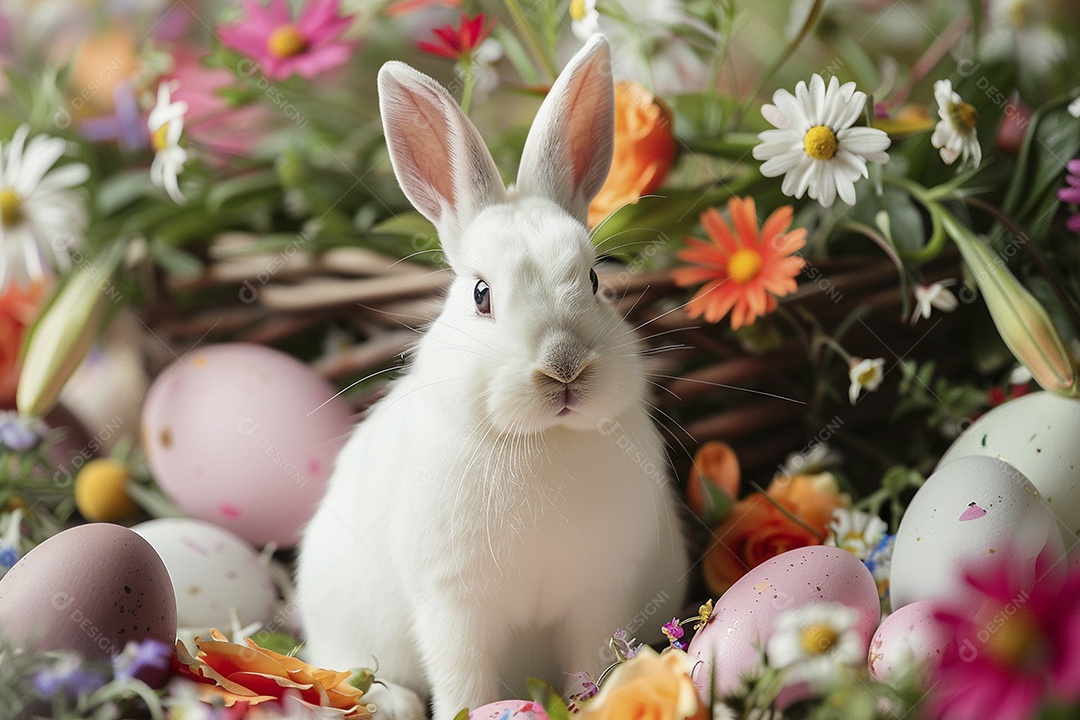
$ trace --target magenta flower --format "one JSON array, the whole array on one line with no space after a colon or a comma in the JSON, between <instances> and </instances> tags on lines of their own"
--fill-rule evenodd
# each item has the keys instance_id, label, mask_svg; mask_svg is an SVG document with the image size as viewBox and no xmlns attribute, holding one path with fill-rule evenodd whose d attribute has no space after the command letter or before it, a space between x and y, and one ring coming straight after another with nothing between
<instances>
[{"instance_id":1,"label":"magenta flower","mask_svg":"<svg viewBox=\"0 0 1080 720\"><path fill-rule=\"evenodd\" d=\"M492 27L483 13L471 18L466 14L462 12L459 27L455 29L452 25L448 24L431 30L436 37L435 42L421 41L416 43L417 48L425 52L453 60L463 60L471 54L490 34Z\"/></svg>"},{"instance_id":2,"label":"magenta flower","mask_svg":"<svg viewBox=\"0 0 1080 720\"><path fill-rule=\"evenodd\" d=\"M304 6L297 18L293 20L286 0L270 0L269 5L264 6L254 0L242 0L247 16L243 21L217 29L223 44L246 55L256 61L264 74L275 80L283 80L294 74L309 78L342 65L350 58L355 45L351 42L336 39L352 22L353 16L338 17L340 0L312 0ZM240 69L245 74L251 74L249 70Z\"/></svg>"},{"instance_id":3,"label":"magenta flower","mask_svg":"<svg viewBox=\"0 0 1080 720\"><path fill-rule=\"evenodd\" d=\"M1066 166L1069 174L1066 177L1067 187L1063 188L1058 191L1059 198L1064 202L1076 205L1080 205L1080 158L1068 162ZM1066 222L1068 229L1074 232L1080 233L1080 212L1072 215Z\"/></svg>"},{"instance_id":4,"label":"magenta flower","mask_svg":"<svg viewBox=\"0 0 1080 720\"><path fill-rule=\"evenodd\" d=\"M956 720L1022 720L1033 717L1044 702L1073 703L1080 699L1080 565L1065 570L1040 557L1035 567L1025 567L1012 553L1000 552L987 563L970 570L964 575L968 599L961 604L943 603L935 613L935 620L946 627L953 640L937 668L932 668L929 707L935 717Z\"/></svg>"}]
</instances>

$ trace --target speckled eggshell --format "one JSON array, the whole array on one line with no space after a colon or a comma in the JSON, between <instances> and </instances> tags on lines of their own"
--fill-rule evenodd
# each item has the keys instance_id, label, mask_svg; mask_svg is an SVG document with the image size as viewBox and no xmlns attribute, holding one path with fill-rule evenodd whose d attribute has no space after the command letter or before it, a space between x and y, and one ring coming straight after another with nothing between
<instances>
[{"instance_id":1,"label":"speckled eggshell","mask_svg":"<svg viewBox=\"0 0 1080 720\"><path fill-rule=\"evenodd\" d=\"M932 619L937 602L924 600L911 603L897 610L883 620L871 641L868 659L868 667L871 676L877 680L888 683L900 679L914 668L930 671L940 661L951 639L946 628Z\"/></svg>"},{"instance_id":2,"label":"speckled eggshell","mask_svg":"<svg viewBox=\"0 0 1080 720\"><path fill-rule=\"evenodd\" d=\"M916 601L930 599L961 600L964 587L960 579L967 566L1000 551L1011 549L1034 568L1034 560L1046 547L1052 563L1064 555L1062 539L1053 515L1033 485L1013 466L1001 460L985 456L962 456L941 467L929 477L910 502L898 528L892 559L889 585L892 608L896 610Z\"/></svg>"},{"instance_id":3,"label":"speckled eggshell","mask_svg":"<svg viewBox=\"0 0 1080 720\"><path fill-rule=\"evenodd\" d=\"M724 694L738 691L741 677L760 670L760 653L771 636L774 622L784 612L819 603L841 603L858 611L862 617L857 629L868 646L880 616L879 597L874 579L863 563L848 551L828 546L813 546L785 552L752 569L732 586L715 604L712 620L694 636L687 653L698 663L693 672L693 679L702 697L708 697L714 675L717 693ZM788 693L787 703L801 699Z\"/></svg>"},{"instance_id":4,"label":"speckled eggshell","mask_svg":"<svg viewBox=\"0 0 1080 720\"><path fill-rule=\"evenodd\" d=\"M0 632L20 646L41 651L73 650L89 661L108 662L114 654L120 653L128 642L152 638L172 647L176 637L176 610L172 587L165 565L149 543L133 531L117 525L97 523L73 527L53 536L29 552L0 581ZM143 677L150 685L161 686L167 678L167 668Z\"/></svg>"},{"instance_id":5,"label":"speckled eggshell","mask_svg":"<svg viewBox=\"0 0 1080 720\"><path fill-rule=\"evenodd\" d=\"M473 710L469 714L469 720L548 720L549 718L542 706L535 702L518 700L504 700L494 702Z\"/></svg>"},{"instance_id":6,"label":"speckled eggshell","mask_svg":"<svg viewBox=\"0 0 1080 720\"><path fill-rule=\"evenodd\" d=\"M270 623L275 611L277 592L268 572L253 549L245 540L226 530L207 522L189 518L161 518L136 525L132 529L149 542L164 561L172 581L177 603L177 623L180 628L204 633L211 628L224 629L231 626L230 609L234 609L242 626L255 622Z\"/></svg>"},{"instance_id":7,"label":"speckled eggshell","mask_svg":"<svg viewBox=\"0 0 1080 720\"><path fill-rule=\"evenodd\" d=\"M143 407L142 433L152 472L164 492L189 515L225 527L259 547L273 541L280 547L293 547L323 494L335 457L351 431L352 421L349 405L334 396L333 387L296 358L265 346L239 343L208 346L196 349L166 369L154 382Z\"/></svg>"},{"instance_id":8,"label":"speckled eggshell","mask_svg":"<svg viewBox=\"0 0 1080 720\"><path fill-rule=\"evenodd\" d=\"M940 461L939 468L960 457L968 455L983 455L1002 459L1024 474L1038 490L1062 525L1060 529L1067 548L1075 547L1080 529L1080 400L1062 397L1045 391L1030 394L1011 400L991 410L976 420L953 444Z\"/></svg>"}]
</instances>

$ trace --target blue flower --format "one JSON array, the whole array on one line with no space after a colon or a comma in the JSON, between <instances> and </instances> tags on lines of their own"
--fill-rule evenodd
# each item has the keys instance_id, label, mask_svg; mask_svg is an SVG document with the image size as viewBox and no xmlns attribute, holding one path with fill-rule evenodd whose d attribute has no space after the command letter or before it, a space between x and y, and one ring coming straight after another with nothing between
<instances>
[{"instance_id":1,"label":"blue flower","mask_svg":"<svg viewBox=\"0 0 1080 720\"><path fill-rule=\"evenodd\" d=\"M58 695L66 695L70 697L89 694L106 684L106 679L101 674L93 672L81 666L79 658L73 655L65 655L51 667L40 670L34 676L32 680L33 687L43 698L52 698Z\"/></svg>"},{"instance_id":2,"label":"blue flower","mask_svg":"<svg viewBox=\"0 0 1080 720\"><path fill-rule=\"evenodd\" d=\"M38 444L40 437L30 425L19 417L15 412L0 413L0 445L5 447L15 452L25 452L30 450Z\"/></svg>"},{"instance_id":3,"label":"blue flower","mask_svg":"<svg viewBox=\"0 0 1080 720\"><path fill-rule=\"evenodd\" d=\"M132 641L127 644L122 652L113 658L114 675L117 680L129 680L138 677L145 669L163 669L169 666L173 653L173 648L167 644L152 638L146 638L139 642Z\"/></svg>"}]
</instances>

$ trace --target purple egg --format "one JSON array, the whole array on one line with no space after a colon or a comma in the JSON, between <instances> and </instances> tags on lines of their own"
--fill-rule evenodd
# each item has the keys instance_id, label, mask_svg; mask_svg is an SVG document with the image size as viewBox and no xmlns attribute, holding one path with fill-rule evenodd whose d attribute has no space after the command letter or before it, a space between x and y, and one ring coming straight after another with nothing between
<instances>
[{"instance_id":1,"label":"purple egg","mask_svg":"<svg viewBox=\"0 0 1080 720\"><path fill-rule=\"evenodd\" d=\"M0 633L21 647L41 651L73 650L88 661L109 663L130 642L153 640L171 649L176 637L176 603L166 566L151 546L135 532L118 525L95 523L71 528L52 537L26 554L0 581ZM168 678L169 666L140 671L138 676L153 687L161 687Z\"/></svg>"}]
</instances>

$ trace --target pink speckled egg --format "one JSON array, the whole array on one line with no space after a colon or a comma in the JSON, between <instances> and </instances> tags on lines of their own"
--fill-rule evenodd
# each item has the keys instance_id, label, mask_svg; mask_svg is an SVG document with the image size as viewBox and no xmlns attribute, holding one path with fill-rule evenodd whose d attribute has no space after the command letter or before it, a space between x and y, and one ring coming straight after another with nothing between
<instances>
[{"instance_id":1,"label":"pink speckled egg","mask_svg":"<svg viewBox=\"0 0 1080 720\"><path fill-rule=\"evenodd\" d=\"M729 589L716 603L710 622L696 634L686 651L697 663L693 672L693 679L702 697L708 697L714 680L717 694L735 693L739 688L740 678L761 669L761 652L771 636L775 619L784 612L820 603L840 603L858 611L861 617L857 630L868 645L880 617L879 597L874 579L863 563L848 551L828 546L812 546L789 551L773 558L752 569ZM801 698L788 692L783 700L793 702Z\"/></svg>"},{"instance_id":2,"label":"pink speckled egg","mask_svg":"<svg viewBox=\"0 0 1080 720\"><path fill-rule=\"evenodd\" d=\"M535 702L518 700L504 700L488 704L469 712L469 720L550 720L548 716L541 705Z\"/></svg>"},{"instance_id":3,"label":"pink speckled egg","mask_svg":"<svg viewBox=\"0 0 1080 720\"><path fill-rule=\"evenodd\" d=\"M923 600L903 606L882 621L871 642L868 660L869 671L872 677L886 683L901 678L915 667L930 671L940 660L951 641L947 627L933 620L933 612L938 602Z\"/></svg>"},{"instance_id":4,"label":"pink speckled egg","mask_svg":"<svg viewBox=\"0 0 1080 720\"><path fill-rule=\"evenodd\" d=\"M154 477L164 492L188 515L222 526L260 547L272 541L281 547L293 547L323 494L335 457L351 430L352 418L346 402L334 397L334 388L295 358L277 350L254 344L224 344L198 348L172 364L154 381L143 408L142 423L143 441Z\"/></svg>"}]
</instances>

